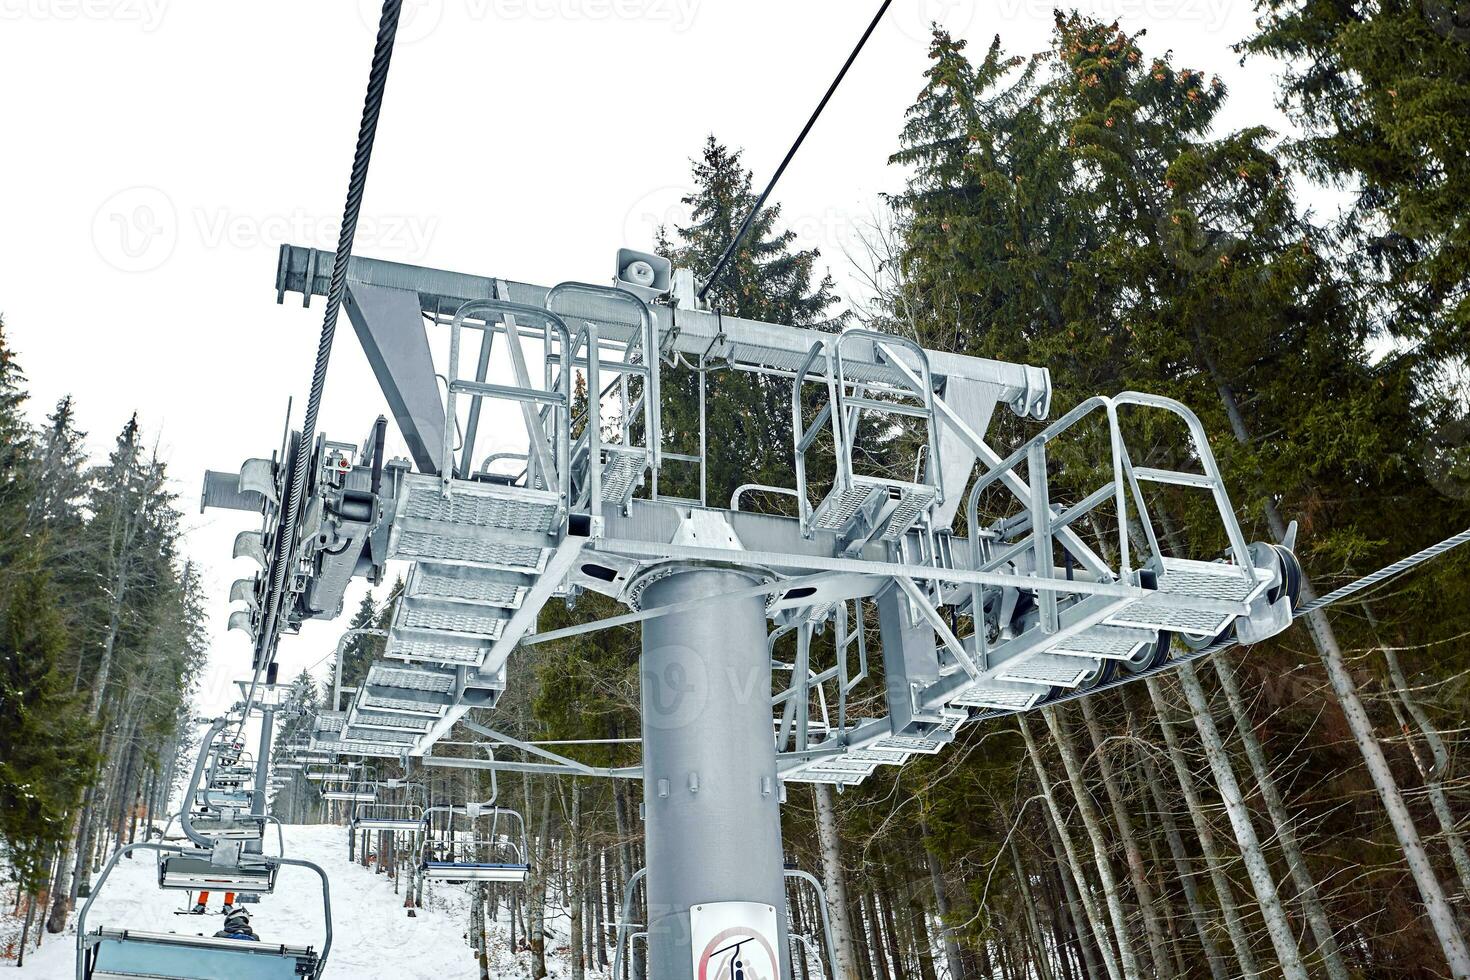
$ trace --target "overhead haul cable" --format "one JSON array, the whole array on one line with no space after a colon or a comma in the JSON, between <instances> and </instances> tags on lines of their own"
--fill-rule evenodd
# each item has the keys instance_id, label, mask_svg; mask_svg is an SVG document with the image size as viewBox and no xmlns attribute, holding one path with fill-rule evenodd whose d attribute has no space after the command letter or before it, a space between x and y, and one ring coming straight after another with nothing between
<instances>
[{"instance_id":1,"label":"overhead haul cable","mask_svg":"<svg viewBox=\"0 0 1470 980\"><path fill-rule=\"evenodd\" d=\"M776 185L861 51L885 14L892 0L884 0L874 17L839 71L798 136L755 203L745 217L735 236L725 249L708 278L699 291L698 298L702 301L717 282Z\"/></svg>"},{"instance_id":2,"label":"overhead haul cable","mask_svg":"<svg viewBox=\"0 0 1470 980\"><path fill-rule=\"evenodd\" d=\"M295 548L295 536L307 470L311 462L328 366L364 193L403 0L384 0L381 14L339 236L306 409L290 482L282 504L281 517L270 566L270 581L257 636L255 672L246 699L246 715L253 702L261 676L274 655L274 646L287 573ZM310 296L312 283L304 283L305 294Z\"/></svg>"}]
</instances>

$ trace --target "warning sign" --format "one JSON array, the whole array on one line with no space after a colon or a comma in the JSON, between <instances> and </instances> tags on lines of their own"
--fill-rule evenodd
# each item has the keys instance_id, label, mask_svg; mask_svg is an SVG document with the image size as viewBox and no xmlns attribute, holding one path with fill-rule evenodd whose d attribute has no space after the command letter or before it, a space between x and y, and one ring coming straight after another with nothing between
<instances>
[{"instance_id":1,"label":"warning sign","mask_svg":"<svg viewBox=\"0 0 1470 980\"><path fill-rule=\"evenodd\" d=\"M742 902L696 904L690 911L694 980L781 980L778 949L779 935L775 907L766 904Z\"/></svg>"}]
</instances>

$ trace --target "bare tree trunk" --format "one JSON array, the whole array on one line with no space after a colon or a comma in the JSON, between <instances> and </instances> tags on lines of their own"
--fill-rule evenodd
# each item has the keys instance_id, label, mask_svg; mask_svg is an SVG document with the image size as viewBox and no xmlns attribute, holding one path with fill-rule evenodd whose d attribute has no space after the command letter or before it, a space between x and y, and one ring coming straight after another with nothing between
<instances>
[{"instance_id":1,"label":"bare tree trunk","mask_svg":"<svg viewBox=\"0 0 1470 980\"><path fill-rule=\"evenodd\" d=\"M869 940L868 953L873 966L873 977L877 980L895 980L894 976L890 973L885 953L882 933L873 892L865 888L862 894L864 912L868 928Z\"/></svg>"},{"instance_id":2,"label":"bare tree trunk","mask_svg":"<svg viewBox=\"0 0 1470 980\"><path fill-rule=\"evenodd\" d=\"M934 962L932 941L927 929L926 910L916 894L909 899L910 924L914 935L914 943L917 955L920 980L938 980Z\"/></svg>"},{"instance_id":3,"label":"bare tree trunk","mask_svg":"<svg viewBox=\"0 0 1470 980\"><path fill-rule=\"evenodd\" d=\"M949 919L951 910L937 855L928 847L929 829L924 816L919 817L919 828L930 878L935 897L935 904L940 926L950 980L964 980L965 974L958 944L955 939Z\"/></svg>"},{"instance_id":4,"label":"bare tree trunk","mask_svg":"<svg viewBox=\"0 0 1470 980\"><path fill-rule=\"evenodd\" d=\"M1012 834L1008 842L1022 905L1029 929L1035 944L1037 972L1041 980L1051 980L1052 972L1045 938L1036 915L1036 903L1032 892L1028 873L1023 865L1018 847Z\"/></svg>"},{"instance_id":5,"label":"bare tree trunk","mask_svg":"<svg viewBox=\"0 0 1470 980\"><path fill-rule=\"evenodd\" d=\"M1306 860L1297 840L1293 821L1280 794L1263 749L1255 734L1253 724L1233 672L1220 653L1210 659L1236 723L1237 732L1252 770L1252 776L1262 795L1286 860L1289 872L1323 961L1323 968L1330 980L1349 980L1350 975Z\"/></svg>"},{"instance_id":6,"label":"bare tree trunk","mask_svg":"<svg viewBox=\"0 0 1470 980\"><path fill-rule=\"evenodd\" d=\"M1148 873L1125 802L1123 791L1113 770L1106 746L1106 736L1098 723L1088 699L1082 698L1079 703L1085 726L1093 743L1103 784L1124 848L1125 857L1133 885L1139 900L1155 976L1163 976L1168 970L1168 956L1164 934L1159 921L1152 888L1148 880Z\"/></svg>"},{"instance_id":7,"label":"bare tree trunk","mask_svg":"<svg viewBox=\"0 0 1470 980\"><path fill-rule=\"evenodd\" d=\"M473 913L478 925L477 961L479 968L479 980L491 980L488 952L489 947L485 915L488 886L485 882L476 883L473 904Z\"/></svg>"},{"instance_id":8,"label":"bare tree trunk","mask_svg":"<svg viewBox=\"0 0 1470 980\"><path fill-rule=\"evenodd\" d=\"M1416 766L1424 782L1432 808L1439 823L1464 894L1470 897L1470 857L1447 797L1443 782L1450 764L1449 754L1442 737L1414 696L1396 653L1386 645L1381 647L1395 693L1429 747L1431 758L1425 761L1406 724L1401 723Z\"/></svg>"},{"instance_id":9,"label":"bare tree trunk","mask_svg":"<svg viewBox=\"0 0 1470 980\"><path fill-rule=\"evenodd\" d=\"M1284 975L1289 980L1308 980L1297 945L1229 759L1211 713L1209 704L1192 664L1184 663L1177 670L1213 773L1264 916L1266 925Z\"/></svg>"},{"instance_id":10,"label":"bare tree trunk","mask_svg":"<svg viewBox=\"0 0 1470 980\"><path fill-rule=\"evenodd\" d=\"M618 850L622 880L624 884L631 880L635 872L633 835L628 826L629 822L625 808L631 805L625 798L620 780L613 780L614 806L615 819L620 840ZM627 959L631 980L644 980L646 969L642 946L625 952ZM637 907L635 898L633 907L618 910L619 921L625 919L630 922L637 921L635 911ZM620 977L612 980L625 980Z\"/></svg>"},{"instance_id":11,"label":"bare tree trunk","mask_svg":"<svg viewBox=\"0 0 1470 980\"><path fill-rule=\"evenodd\" d=\"M568 904L570 915L570 967L572 980L585 980L584 948L585 944L584 929L585 924L584 875L581 857L582 832L580 785L576 779L572 779L570 788L571 794L570 837L567 843L570 864Z\"/></svg>"},{"instance_id":12,"label":"bare tree trunk","mask_svg":"<svg viewBox=\"0 0 1470 980\"><path fill-rule=\"evenodd\" d=\"M1086 832L1092 845L1095 863L1113 924L1125 978L1135 980L1141 976L1138 962L1128 933L1126 912L1119 887L1110 862L1100 816L1083 780L1082 769L1072 745L1070 735L1054 708L1044 708L1042 713L1059 751Z\"/></svg>"},{"instance_id":13,"label":"bare tree trunk","mask_svg":"<svg viewBox=\"0 0 1470 980\"><path fill-rule=\"evenodd\" d=\"M1156 808L1161 819L1177 877L1184 895L1187 908L1210 969L1212 980L1226 980L1228 975L1221 952L1210 934L1208 919L1201 904L1188 853L1163 790L1157 769L1146 753L1140 753L1140 762Z\"/></svg>"},{"instance_id":14,"label":"bare tree trunk","mask_svg":"<svg viewBox=\"0 0 1470 980\"><path fill-rule=\"evenodd\" d=\"M1214 833L1204 815L1205 810L1197 792L1175 729L1157 679L1149 676L1145 681L1155 710L1155 714L1189 814L1212 880L1237 960L1246 977L1260 976L1261 972L1249 943L1249 938L1235 902L1233 889L1218 850Z\"/></svg>"},{"instance_id":15,"label":"bare tree trunk","mask_svg":"<svg viewBox=\"0 0 1470 980\"><path fill-rule=\"evenodd\" d=\"M834 980L856 980L860 976L853 946L852 926L849 921L845 870L842 863L840 841L830 786L816 783L813 788L817 819L817 826L823 869L823 876L832 931L832 942L839 962L830 965L834 972Z\"/></svg>"},{"instance_id":16,"label":"bare tree trunk","mask_svg":"<svg viewBox=\"0 0 1470 980\"><path fill-rule=\"evenodd\" d=\"M1050 779L1024 714L1017 716L1018 725L1026 745L1030 759L1056 831L1066 851L1066 872L1073 877L1076 889L1084 908L1090 929L1097 941L1096 946L1110 980L1120 980L1122 974L1105 926L1092 895L1083 871L1084 866L1071 839ZM1137 976L1136 964L1128 980Z\"/></svg>"},{"instance_id":17,"label":"bare tree trunk","mask_svg":"<svg viewBox=\"0 0 1470 980\"><path fill-rule=\"evenodd\" d=\"M1311 637L1322 661L1345 718L1388 815L1447 962L1453 975L1470 977L1470 951L1428 856L1347 666L1334 631L1324 611L1318 609L1305 616ZM1251 435L1233 390L1214 362L1206 357L1206 365L1212 373L1236 439L1243 444L1250 443ZM1285 538L1287 526L1274 499L1267 495L1264 504L1271 533L1279 541ZM1318 597L1309 575L1303 570L1300 593L1301 602L1308 603Z\"/></svg>"},{"instance_id":18,"label":"bare tree trunk","mask_svg":"<svg viewBox=\"0 0 1470 980\"><path fill-rule=\"evenodd\" d=\"M1099 957L1098 944L1108 942L1105 935L1100 938L1094 931L1087 912L1083 908L1083 900L1078 890L1079 886L1073 869L1078 866L1069 856L1069 844L1065 846L1052 815L1049 811L1043 820L1051 838L1052 848L1066 900L1068 914L1081 956L1082 964L1088 978L1101 978L1106 970L1098 962ZM1082 882L1081 887L1086 888L1086 883Z\"/></svg>"}]
</instances>

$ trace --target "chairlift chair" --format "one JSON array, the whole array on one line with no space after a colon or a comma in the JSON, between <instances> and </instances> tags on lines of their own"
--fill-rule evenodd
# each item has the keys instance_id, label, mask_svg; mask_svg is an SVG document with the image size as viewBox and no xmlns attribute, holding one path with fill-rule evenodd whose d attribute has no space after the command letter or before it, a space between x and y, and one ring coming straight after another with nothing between
<instances>
[{"instance_id":1,"label":"chairlift chair","mask_svg":"<svg viewBox=\"0 0 1470 980\"><path fill-rule=\"evenodd\" d=\"M247 809L252 805L254 798L253 790L221 790L212 788L200 788L195 795L195 801L197 805L210 809L217 810L236 808Z\"/></svg>"},{"instance_id":2,"label":"chairlift chair","mask_svg":"<svg viewBox=\"0 0 1470 980\"><path fill-rule=\"evenodd\" d=\"M268 894L274 892L279 866L279 858L240 854L216 862L218 847L214 850L199 848L179 848L176 853L160 855L158 866L159 887L168 890L206 890L217 889L236 892Z\"/></svg>"},{"instance_id":3,"label":"chairlift chair","mask_svg":"<svg viewBox=\"0 0 1470 980\"><path fill-rule=\"evenodd\" d=\"M172 863L168 858L194 858L190 849L140 841L117 850L109 860L78 917L77 936L76 980L216 980L225 976L234 980L321 980L332 944L331 907L326 874L319 866L303 860L272 858L273 865L286 864L311 869L321 880L326 925L325 937L319 953L310 945L281 944L100 927L89 931L86 924L93 902L121 858L139 850L157 850L161 868Z\"/></svg>"},{"instance_id":4,"label":"chairlift chair","mask_svg":"<svg viewBox=\"0 0 1470 980\"><path fill-rule=\"evenodd\" d=\"M496 882L524 884L529 876L528 849L524 819L518 811L499 807L487 807L472 815L469 811L476 808L454 807L434 807L425 816L425 828L429 826L433 813L440 812L448 814L448 840L442 842L447 848L449 860L429 860L427 848L419 870L426 879L453 883L474 882ZM496 833L501 816L514 820L519 828L518 840ZM480 836L474 832L475 817L491 816L490 836ZM453 828L455 815L464 816L471 825L464 837Z\"/></svg>"},{"instance_id":5,"label":"chairlift chair","mask_svg":"<svg viewBox=\"0 0 1470 980\"><path fill-rule=\"evenodd\" d=\"M360 803L354 810L352 825L353 830L418 833L424 830L423 787L400 780L386 780L377 784L378 796L372 801ZM401 802L388 802L382 799L381 790L403 789Z\"/></svg>"}]
</instances>

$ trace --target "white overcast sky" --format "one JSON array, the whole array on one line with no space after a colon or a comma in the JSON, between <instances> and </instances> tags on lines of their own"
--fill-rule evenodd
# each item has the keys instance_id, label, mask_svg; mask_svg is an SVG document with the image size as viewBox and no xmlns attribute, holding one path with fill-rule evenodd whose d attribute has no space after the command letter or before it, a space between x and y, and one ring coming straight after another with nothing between
<instances>
[{"instance_id":1,"label":"white overcast sky","mask_svg":"<svg viewBox=\"0 0 1470 980\"><path fill-rule=\"evenodd\" d=\"M64 393L74 393L90 448L100 455L133 410L164 452L189 522L185 550L204 569L215 627L213 663L200 700L219 707L248 665L249 640L224 630L227 584L254 567L229 557L233 536L252 522L237 512L198 513L203 469L230 469L279 445L287 398L305 396L322 305L274 304L273 277L280 242L334 248L379 6L378 0L0 0L0 309L28 376L36 420ZM677 218L690 160L709 132L744 151L759 183L772 171L877 6L871 0L407 0L357 243L358 254L532 282L608 279L618 246L648 247L657 223ZM1043 0L897 0L776 192L803 245L818 245L844 289L850 282L842 245L902 176L885 164L926 65L927 23L938 19L980 52L995 33L1017 54L1044 48L1053 18ZM1255 14L1248 0L1089 0L1079 9L1147 30L1146 51L1173 50L1179 63L1221 75L1233 93L1223 124L1282 123L1273 106L1274 65L1241 65L1229 47L1250 32ZM321 423L331 438L359 442L384 405L344 317L329 378ZM344 623L314 624L281 644L282 677L324 658Z\"/></svg>"}]
</instances>

